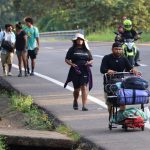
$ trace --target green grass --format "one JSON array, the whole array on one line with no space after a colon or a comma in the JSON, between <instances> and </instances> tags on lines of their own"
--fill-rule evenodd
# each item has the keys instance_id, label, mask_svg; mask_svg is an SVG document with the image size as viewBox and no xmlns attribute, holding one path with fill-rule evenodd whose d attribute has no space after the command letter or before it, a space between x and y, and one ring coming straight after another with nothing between
<instances>
[{"instance_id":1,"label":"green grass","mask_svg":"<svg viewBox=\"0 0 150 150\"><path fill-rule=\"evenodd\" d=\"M66 135L71 138L75 141L78 141L80 139L80 135L79 134L75 132L63 125L61 125L57 127L56 130L58 132Z\"/></svg>"},{"instance_id":2,"label":"green grass","mask_svg":"<svg viewBox=\"0 0 150 150\"><path fill-rule=\"evenodd\" d=\"M91 33L85 37L87 38L85 39L88 39L88 41L92 41L105 42L113 42L116 35L115 36L114 31L118 31L117 30L111 29L106 29L98 31L97 31L93 33ZM150 42L150 33L146 32L143 32L142 36L141 34L141 40L140 38L139 42ZM64 41L67 39L59 38L61 39L55 38L44 38L44 37L40 39L44 42L51 42L60 41Z\"/></svg>"},{"instance_id":3,"label":"green grass","mask_svg":"<svg viewBox=\"0 0 150 150\"><path fill-rule=\"evenodd\" d=\"M5 138L1 136L0 137L0 150L6 150Z\"/></svg>"},{"instance_id":4,"label":"green grass","mask_svg":"<svg viewBox=\"0 0 150 150\"><path fill-rule=\"evenodd\" d=\"M112 32L114 31L108 30L104 31L100 31L95 33L92 33L85 37L89 40L87 41L96 41L109 42L114 40L115 36L116 35Z\"/></svg>"},{"instance_id":5,"label":"green grass","mask_svg":"<svg viewBox=\"0 0 150 150\"><path fill-rule=\"evenodd\" d=\"M95 32L97 33L92 33L85 37L90 41L94 41L109 42L113 42L115 37L115 34L112 32L115 30L110 30L108 29L104 31ZM143 34L141 36L140 42L150 42L150 33L144 33L143 31Z\"/></svg>"},{"instance_id":6,"label":"green grass","mask_svg":"<svg viewBox=\"0 0 150 150\"><path fill-rule=\"evenodd\" d=\"M60 125L54 129L53 121L49 119L49 118L48 114L47 114L36 106L34 104L33 106L33 101L31 96L23 96L18 94L14 92L11 92L11 93L4 90L3 91L1 95L0 93L0 96L5 95L7 95L10 99L10 101L12 108L13 109L24 113L26 117L25 118L25 125L29 127L30 129L43 130L52 130L66 135L72 139L72 140L77 141L81 138L80 137L79 134L75 132L63 125ZM5 137L0 136L0 150L5 150L7 145L6 146L6 141Z\"/></svg>"},{"instance_id":7,"label":"green grass","mask_svg":"<svg viewBox=\"0 0 150 150\"><path fill-rule=\"evenodd\" d=\"M40 110L34 105L33 106L33 101L31 96L26 96L28 97L20 95L19 95L15 93L13 93L11 97L10 96L12 106L13 108L22 112L25 113L26 117L26 121L25 121L27 126L30 126L28 127L32 129L43 130L53 130L53 126L52 121L50 121L48 116L44 111Z\"/></svg>"},{"instance_id":8,"label":"green grass","mask_svg":"<svg viewBox=\"0 0 150 150\"><path fill-rule=\"evenodd\" d=\"M37 107L38 106L33 105L33 100L31 96L25 96L19 95L19 94L15 92L11 92L11 93L4 90L3 92L0 92L4 95L8 95L9 99L10 97L10 101L12 108L13 109L19 111L25 114L25 125L29 127L30 129L43 130L56 130L58 132L66 135L75 141L78 141L80 138L79 134L78 134L74 132L70 129L63 125L58 125L60 126L55 128L57 129L54 129L53 120L50 120L48 114L47 114L42 110Z\"/></svg>"},{"instance_id":9,"label":"green grass","mask_svg":"<svg viewBox=\"0 0 150 150\"><path fill-rule=\"evenodd\" d=\"M33 103L31 96L27 96L27 97L20 95L18 95L14 93L13 95L12 93L11 99L11 103L14 108L24 113L26 112L30 112L31 108L31 107Z\"/></svg>"},{"instance_id":10,"label":"green grass","mask_svg":"<svg viewBox=\"0 0 150 150\"><path fill-rule=\"evenodd\" d=\"M43 129L50 130L54 130L53 121L51 120L49 120L48 114L47 114L41 110L40 110L35 106L33 105L33 101L31 96L27 96L27 97L19 95L15 93L13 93L11 97L11 103L13 107L14 108L26 114L27 118L26 121L26 125L29 126L30 129L43 130ZM75 141L78 141L80 138L79 134L76 133L71 130L65 126L64 125L60 125L60 126L56 128L57 133L58 132L66 135Z\"/></svg>"},{"instance_id":11,"label":"green grass","mask_svg":"<svg viewBox=\"0 0 150 150\"><path fill-rule=\"evenodd\" d=\"M53 130L53 122L50 120L49 119L48 114L45 113L41 110L40 110L35 106L34 105L28 113L26 113L26 115L28 119L26 119L26 125L30 126L29 127L29 128L39 130L44 130L42 129L47 130Z\"/></svg>"},{"instance_id":12,"label":"green grass","mask_svg":"<svg viewBox=\"0 0 150 150\"><path fill-rule=\"evenodd\" d=\"M43 111L38 109L37 107L33 105L33 101L31 96L26 96L28 97L23 96L13 93L11 97L11 103L13 107L14 108L24 113L27 117L26 121L26 125L30 127L28 128L39 130L44 130L42 129L50 130L54 130L53 121L51 120L49 120L48 114L47 114ZM70 130L70 129L63 125L58 126L56 129L57 132L65 134L71 138L76 141L79 140L80 137L79 134L76 133Z\"/></svg>"},{"instance_id":13,"label":"green grass","mask_svg":"<svg viewBox=\"0 0 150 150\"><path fill-rule=\"evenodd\" d=\"M142 42L150 42L150 33L143 33L140 40Z\"/></svg>"}]
</instances>

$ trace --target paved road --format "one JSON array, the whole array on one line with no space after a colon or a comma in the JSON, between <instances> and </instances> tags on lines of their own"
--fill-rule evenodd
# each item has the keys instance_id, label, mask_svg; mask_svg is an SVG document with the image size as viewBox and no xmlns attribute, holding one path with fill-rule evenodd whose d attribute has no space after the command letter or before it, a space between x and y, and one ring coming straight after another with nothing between
<instances>
[{"instance_id":1,"label":"paved road","mask_svg":"<svg viewBox=\"0 0 150 150\"><path fill-rule=\"evenodd\" d=\"M94 86L90 94L88 106L89 110L88 112L81 112L81 105L78 111L74 111L72 108L72 92L71 83L67 89L62 88L64 82L65 82L69 67L65 64L64 59L66 52L71 45L71 41L62 42L44 42L41 44L40 53L37 60L36 75L37 76L24 78L26 77L19 78L16 76L10 77L5 77L6 80L12 84L15 88L28 95L32 95L34 99L34 102L44 108L48 111L53 113L68 126L74 130L80 133L81 136L87 139L96 145L99 149L114 150L127 150L142 150L149 150L150 142L149 144L150 133L149 135L150 130L146 128L144 132L137 130L131 130L127 132L123 131L120 126L116 129L109 131L108 126L108 115L105 107L103 95L102 75L99 73L99 69L102 57L110 52L111 47L111 43L101 43L95 42L89 44L92 50L92 53L94 57L94 64L92 69L94 80ZM140 50L141 54L141 62L142 66L138 68L143 74L143 77L149 81L150 81L149 74L150 70L149 53L149 46L139 45ZM17 70L13 68L13 74L17 75ZM16 65L13 66L16 67ZM80 99L80 105L81 101Z\"/></svg>"}]
</instances>

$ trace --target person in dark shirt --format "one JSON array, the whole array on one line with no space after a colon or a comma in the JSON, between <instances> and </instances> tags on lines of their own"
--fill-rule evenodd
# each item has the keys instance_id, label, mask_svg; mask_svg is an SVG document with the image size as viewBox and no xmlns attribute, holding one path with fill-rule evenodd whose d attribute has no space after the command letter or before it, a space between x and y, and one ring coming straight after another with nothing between
<instances>
[{"instance_id":1,"label":"person in dark shirt","mask_svg":"<svg viewBox=\"0 0 150 150\"><path fill-rule=\"evenodd\" d=\"M18 58L18 62L19 72L18 77L22 77L22 63L23 61L24 71L25 71L24 75L27 76L27 49L26 51L27 45L27 36L25 32L26 31L23 31L21 23L19 22L20 23L16 24L16 41L15 45L16 49L16 53Z\"/></svg>"},{"instance_id":2,"label":"person in dark shirt","mask_svg":"<svg viewBox=\"0 0 150 150\"><path fill-rule=\"evenodd\" d=\"M88 110L85 106L87 102L87 98L88 94L87 84L89 83L89 91L92 87L92 76L91 72L90 67L93 62L93 60L90 50L89 52L89 48L83 34L77 33L73 39L73 45L68 51L66 55L65 62L69 65L71 66L69 72L67 80L64 86L65 88L68 83L68 82L72 81L74 89L73 95L74 97L73 107L75 111L76 110L78 109L78 99L80 90L81 90L82 96L82 111L86 111Z\"/></svg>"},{"instance_id":3,"label":"person in dark shirt","mask_svg":"<svg viewBox=\"0 0 150 150\"><path fill-rule=\"evenodd\" d=\"M135 74L139 73L132 67L127 58L123 55L123 51L122 44L118 42L114 42L116 43L113 43L112 48L112 53L104 56L102 60L100 68L100 72L103 74L108 73L108 75L112 75L117 72L121 72L125 71L132 72ZM106 93L105 92L106 103L108 107L108 111L110 112L111 108L112 105L108 102L106 97L107 97ZM123 106L120 106L120 110L124 110L125 108L124 104ZM104 77L104 87L106 83L105 80L105 75Z\"/></svg>"},{"instance_id":4,"label":"person in dark shirt","mask_svg":"<svg viewBox=\"0 0 150 150\"><path fill-rule=\"evenodd\" d=\"M118 27L118 34L119 34L123 33L124 29L123 26L123 22L128 18L125 16L122 17L122 22Z\"/></svg>"},{"instance_id":5,"label":"person in dark shirt","mask_svg":"<svg viewBox=\"0 0 150 150\"><path fill-rule=\"evenodd\" d=\"M127 19L125 21L124 19L123 26L123 32L120 32L119 35L121 36L121 40L123 43L124 39L131 39L138 40L140 37L140 35L133 29L131 20ZM136 52L134 61L135 61L134 67L135 66L140 66L137 61L139 60L139 54L140 56L139 51L136 47Z\"/></svg>"}]
</instances>

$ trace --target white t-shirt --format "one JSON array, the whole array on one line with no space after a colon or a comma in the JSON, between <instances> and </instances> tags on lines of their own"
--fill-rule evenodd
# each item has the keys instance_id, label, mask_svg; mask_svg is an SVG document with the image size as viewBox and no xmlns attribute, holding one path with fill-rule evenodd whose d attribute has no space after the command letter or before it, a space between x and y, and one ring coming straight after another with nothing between
<instances>
[{"instance_id":1,"label":"white t-shirt","mask_svg":"<svg viewBox=\"0 0 150 150\"><path fill-rule=\"evenodd\" d=\"M9 32L1 31L0 34L0 41L2 41L5 37L5 40L12 42L10 43L15 43L16 40L15 35L13 32ZM5 32L5 36L4 34Z\"/></svg>"},{"instance_id":2,"label":"white t-shirt","mask_svg":"<svg viewBox=\"0 0 150 150\"><path fill-rule=\"evenodd\" d=\"M9 41L14 44L16 40L15 34L12 32L1 31L0 34L0 43L1 45L1 41L5 38L5 40ZM2 48L1 51L1 53L6 53L6 50ZM4 34L5 32L5 36Z\"/></svg>"}]
</instances>

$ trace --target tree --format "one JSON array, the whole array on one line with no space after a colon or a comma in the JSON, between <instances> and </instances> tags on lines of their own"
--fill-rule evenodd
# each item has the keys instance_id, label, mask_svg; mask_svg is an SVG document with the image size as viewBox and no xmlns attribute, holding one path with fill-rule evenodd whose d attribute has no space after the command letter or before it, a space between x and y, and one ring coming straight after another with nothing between
<instances>
[{"instance_id":1,"label":"tree","mask_svg":"<svg viewBox=\"0 0 150 150\"><path fill-rule=\"evenodd\" d=\"M137 29L146 31L150 31L150 0L125 0L127 1L121 0L64 0L8 0L0 0L1 3L0 8L0 14L1 18L0 23L2 25L9 22L15 23L17 21L22 21L25 16L31 16L42 31L65 30L81 28L85 30L87 34L93 32L107 28L116 28L121 21L121 17L125 15L132 20L134 25Z\"/></svg>"},{"instance_id":2,"label":"tree","mask_svg":"<svg viewBox=\"0 0 150 150\"><path fill-rule=\"evenodd\" d=\"M7 23L11 23L14 21L13 17L14 19L14 15L13 11L11 11L13 7L13 2L10 0L4 1L6 0L0 0L0 5L1 3L0 8L0 25L3 29L5 27L3 26Z\"/></svg>"}]
</instances>

